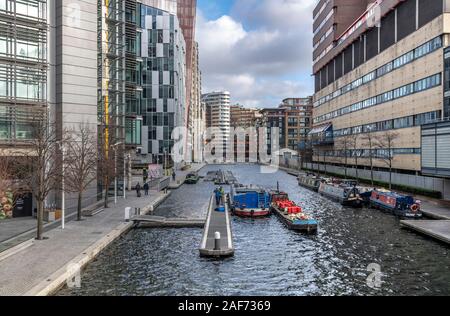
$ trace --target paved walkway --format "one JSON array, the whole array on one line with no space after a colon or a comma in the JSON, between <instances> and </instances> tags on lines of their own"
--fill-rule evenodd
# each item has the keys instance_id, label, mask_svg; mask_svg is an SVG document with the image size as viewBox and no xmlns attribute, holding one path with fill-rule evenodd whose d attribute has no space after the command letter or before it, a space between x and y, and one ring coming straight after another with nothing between
<instances>
[{"instance_id":1,"label":"paved walkway","mask_svg":"<svg viewBox=\"0 0 450 316\"><path fill-rule=\"evenodd\" d=\"M40 241L33 241L31 246L5 259L0 262L0 295L29 295L46 293L47 289L56 285L55 281L63 277L70 263L79 263L86 264L111 242L129 229L133 223L124 223L124 211L125 207L148 209L157 201L161 201L165 197L164 193L152 191L149 197L137 198L130 195L128 200L119 199L117 206L110 202L110 208L96 215L81 222L72 221L68 223L64 232L59 228L44 233L48 240Z\"/></svg>"}]
</instances>

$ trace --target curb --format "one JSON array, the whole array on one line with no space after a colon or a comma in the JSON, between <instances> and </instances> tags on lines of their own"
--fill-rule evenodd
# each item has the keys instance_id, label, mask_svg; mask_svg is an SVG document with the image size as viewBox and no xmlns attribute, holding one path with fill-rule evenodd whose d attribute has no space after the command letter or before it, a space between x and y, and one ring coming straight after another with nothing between
<instances>
[{"instance_id":1,"label":"curb","mask_svg":"<svg viewBox=\"0 0 450 316\"><path fill-rule=\"evenodd\" d=\"M34 239L30 239L26 241L19 244L0 253L0 262L30 247L34 244Z\"/></svg>"},{"instance_id":2,"label":"curb","mask_svg":"<svg viewBox=\"0 0 450 316\"><path fill-rule=\"evenodd\" d=\"M75 267L82 269L99 255L102 251L119 238L130 231L133 227L134 223L130 222L128 223L122 223L112 230L105 236L86 249L83 253L71 260L55 272L48 278L42 281L24 294L24 296L49 296L55 293L65 285L67 281L73 279L78 271L70 268ZM146 214L166 200L170 196L171 192L168 192L150 204L146 207L142 209L142 213Z\"/></svg>"}]
</instances>

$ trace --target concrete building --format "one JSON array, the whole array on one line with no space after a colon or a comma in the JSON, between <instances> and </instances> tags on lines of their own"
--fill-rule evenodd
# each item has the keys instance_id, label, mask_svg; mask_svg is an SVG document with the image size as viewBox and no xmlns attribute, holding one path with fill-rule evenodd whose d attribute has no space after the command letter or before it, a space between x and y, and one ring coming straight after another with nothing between
<instances>
[{"instance_id":1,"label":"concrete building","mask_svg":"<svg viewBox=\"0 0 450 316\"><path fill-rule=\"evenodd\" d=\"M223 153L225 154L228 150L228 146L230 143L231 119L230 106L230 93L226 91L219 92L213 92L206 94L202 95L202 100L206 106L206 128L213 128L217 129L214 140L212 140L215 147L221 147ZM210 139L206 141L212 141Z\"/></svg>"},{"instance_id":2,"label":"concrete building","mask_svg":"<svg viewBox=\"0 0 450 316\"><path fill-rule=\"evenodd\" d=\"M274 109L269 108L263 110L264 119L264 123L267 128L267 141L271 146L273 128L278 128L279 132L279 137L278 144L280 149L289 149L298 151L301 143L306 141L312 125L312 100L311 96L306 98L286 98L279 107Z\"/></svg>"},{"instance_id":3,"label":"concrete building","mask_svg":"<svg viewBox=\"0 0 450 316\"><path fill-rule=\"evenodd\" d=\"M195 162L200 162L203 160L204 140L204 133L206 129L206 105L201 99L201 95L202 79L199 62L199 56L198 43L195 43L193 52L192 71L191 106L189 110L189 136L191 137L188 148L191 148L192 155L189 160Z\"/></svg>"},{"instance_id":4,"label":"concrete building","mask_svg":"<svg viewBox=\"0 0 450 316\"><path fill-rule=\"evenodd\" d=\"M423 149L421 143L421 125L447 116L449 103L444 96L447 69L444 60L444 49L449 45L450 19L450 7L448 1L438 0L408 0L404 1L378 0L366 9L354 14L358 17L331 44L331 49L319 45L315 50L313 69L315 84L313 129L310 134L314 141L316 154L314 158L316 162L342 166L346 155L348 165L354 165L358 159L359 168L367 168L370 164L370 157L375 158L374 165L381 171L387 168L385 159L393 158L393 167L397 173L420 174L422 170L421 156ZM385 138L391 130L398 134L390 151L381 145L370 148L366 139L370 135L379 140ZM351 136L357 137L357 147L343 151L340 145L343 139ZM339 20L339 15L345 7L337 2L330 11ZM315 12L319 11L326 1L319 1ZM315 23L315 32L319 29Z\"/></svg>"},{"instance_id":5,"label":"concrete building","mask_svg":"<svg viewBox=\"0 0 450 316\"><path fill-rule=\"evenodd\" d=\"M234 105L230 107L231 121L231 127L237 128L238 127L246 128L249 127L255 127L259 126L263 116L260 110L255 108L245 108L244 106L237 104L239 105Z\"/></svg>"}]
</instances>

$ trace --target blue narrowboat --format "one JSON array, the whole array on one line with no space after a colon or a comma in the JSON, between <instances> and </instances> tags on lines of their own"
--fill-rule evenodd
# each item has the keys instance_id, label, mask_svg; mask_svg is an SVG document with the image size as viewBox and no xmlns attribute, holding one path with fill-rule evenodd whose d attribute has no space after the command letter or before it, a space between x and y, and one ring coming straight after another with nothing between
<instances>
[{"instance_id":1,"label":"blue narrowboat","mask_svg":"<svg viewBox=\"0 0 450 316\"><path fill-rule=\"evenodd\" d=\"M420 201L415 200L412 196L408 196L399 194L395 192L384 190L374 190L371 195L370 202L371 207L391 212L395 215L406 218L413 218L415 219L422 218L421 206Z\"/></svg>"},{"instance_id":2,"label":"blue narrowboat","mask_svg":"<svg viewBox=\"0 0 450 316\"><path fill-rule=\"evenodd\" d=\"M270 204L270 197L269 193L265 190L261 188L253 186L234 186L231 190L230 198L230 202L232 213L240 217L265 217L271 215Z\"/></svg>"}]
</instances>

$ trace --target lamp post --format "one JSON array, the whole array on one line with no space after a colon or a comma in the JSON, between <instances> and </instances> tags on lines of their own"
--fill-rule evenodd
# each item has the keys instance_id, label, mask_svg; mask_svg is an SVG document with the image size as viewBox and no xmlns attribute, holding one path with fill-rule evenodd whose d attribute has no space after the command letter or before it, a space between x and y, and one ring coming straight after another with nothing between
<instances>
[{"instance_id":1,"label":"lamp post","mask_svg":"<svg viewBox=\"0 0 450 316\"><path fill-rule=\"evenodd\" d=\"M124 173L123 194L123 198L126 199L126 191L128 186L127 175L127 160L129 164L131 158L129 154L125 156L124 157Z\"/></svg>"}]
</instances>

